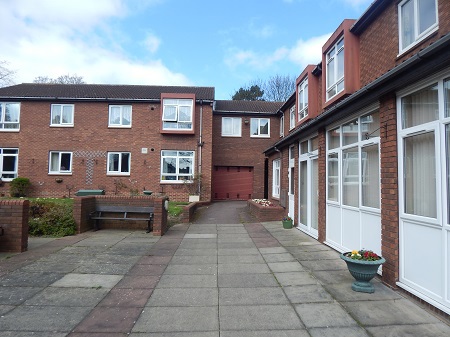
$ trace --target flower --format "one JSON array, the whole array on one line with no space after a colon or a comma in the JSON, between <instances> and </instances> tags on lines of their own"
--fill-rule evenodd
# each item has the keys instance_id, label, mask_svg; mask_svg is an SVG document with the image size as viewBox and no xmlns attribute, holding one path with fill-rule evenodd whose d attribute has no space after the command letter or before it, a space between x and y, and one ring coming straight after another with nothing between
<instances>
[{"instance_id":1,"label":"flower","mask_svg":"<svg viewBox=\"0 0 450 337\"><path fill-rule=\"evenodd\" d=\"M282 221L292 221L292 218L289 216L285 216Z\"/></svg>"},{"instance_id":2,"label":"flower","mask_svg":"<svg viewBox=\"0 0 450 337\"><path fill-rule=\"evenodd\" d=\"M345 256L355 260L374 261L381 259L381 257L372 251L370 250L360 249L362 250L353 250L350 252L344 254Z\"/></svg>"},{"instance_id":3,"label":"flower","mask_svg":"<svg viewBox=\"0 0 450 337\"><path fill-rule=\"evenodd\" d=\"M252 199L252 201L265 207L270 207L275 205L270 201L266 199Z\"/></svg>"}]
</instances>

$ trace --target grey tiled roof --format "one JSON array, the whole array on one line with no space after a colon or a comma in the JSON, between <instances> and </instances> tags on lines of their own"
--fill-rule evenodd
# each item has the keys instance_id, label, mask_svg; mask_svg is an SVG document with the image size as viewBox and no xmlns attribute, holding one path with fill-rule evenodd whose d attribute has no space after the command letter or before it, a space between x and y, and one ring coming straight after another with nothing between
<instances>
[{"instance_id":1,"label":"grey tiled roof","mask_svg":"<svg viewBox=\"0 0 450 337\"><path fill-rule=\"evenodd\" d=\"M221 113L240 113L244 112L263 113L276 113L280 108L284 102L255 101L233 100L216 100L214 111Z\"/></svg>"},{"instance_id":2,"label":"grey tiled roof","mask_svg":"<svg viewBox=\"0 0 450 337\"><path fill-rule=\"evenodd\" d=\"M103 100L101 99L145 100L160 99L162 93L194 93L197 99L214 101L215 91L214 87L165 86L133 85L115 85L93 84L48 84L24 83L8 87L0 88L0 99L10 98L39 99L54 98L77 99L86 99Z\"/></svg>"}]
</instances>

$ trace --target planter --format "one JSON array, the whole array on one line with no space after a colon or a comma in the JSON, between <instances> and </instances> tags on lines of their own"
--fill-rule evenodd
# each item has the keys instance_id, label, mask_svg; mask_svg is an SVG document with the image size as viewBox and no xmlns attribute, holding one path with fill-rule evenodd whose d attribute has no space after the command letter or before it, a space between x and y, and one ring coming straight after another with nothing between
<instances>
[{"instance_id":1,"label":"planter","mask_svg":"<svg viewBox=\"0 0 450 337\"><path fill-rule=\"evenodd\" d=\"M291 220L283 220L282 222L284 230L285 229L291 229L293 226L293 221Z\"/></svg>"},{"instance_id":2,"label":"planter","mask_svg":"<svg viewBox=\"0 0 450 337\"><path fill-rule=\"evenodd\" d=\"M347 266L350 273L356 280L352 284L352 290L357 292L372 293L376 290L370 281L376 276L379 266L386 261L382 256L379 260L372 261L360 260L353 259L344 255L348 253L344 253L339 256L347 263Z\"/></svg>"}]
</instances>

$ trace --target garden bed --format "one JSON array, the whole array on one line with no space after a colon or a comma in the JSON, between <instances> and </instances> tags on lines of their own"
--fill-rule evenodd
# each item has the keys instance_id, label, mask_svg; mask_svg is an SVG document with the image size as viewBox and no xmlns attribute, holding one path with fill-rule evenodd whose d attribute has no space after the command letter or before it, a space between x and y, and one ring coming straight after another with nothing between
<instances>
[{"instance_id":1,"label":"garden bed","mask_svg":"<svg viewBox=\"0 0 450 337\"><path fill-rule=\"evenodd\" d=\"M252 199L247 201L248 208L250 213L254 216L260 221L275 221L280 220L284 217L285 209L279 205L275 205L269 201L261 199Z\"/></svg>"}]
</instances>

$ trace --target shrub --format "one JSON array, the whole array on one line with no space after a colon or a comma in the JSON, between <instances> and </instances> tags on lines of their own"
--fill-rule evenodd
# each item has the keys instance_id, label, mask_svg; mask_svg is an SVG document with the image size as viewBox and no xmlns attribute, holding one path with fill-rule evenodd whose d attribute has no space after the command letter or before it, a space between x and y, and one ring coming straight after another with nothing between
<instances>
[{"instance_id":1,"label":"shrub","mask_svg":"<svg viewBox=\"0 0 450 337\"><path fill-rule=\"evenodd\" d=\"M30 208L29 229L29 234L33 236L54 236L59 237L73 235L76 233L76 225L73 216L73 209L71 204L65 203L58 203L50 200L38 199L31 202Z\"/></svg>"},{"instance_id":2,"label":"shrub","mask_svg":"<svg viewBox=\"0 0 450 337\"><path fill-rule=\"evenodd\" d=\"M10 184L10 193L12 197L25 197L31 185L30 179L21 177L17 177L12 180Z\"/></svg>"}]
</instances>

